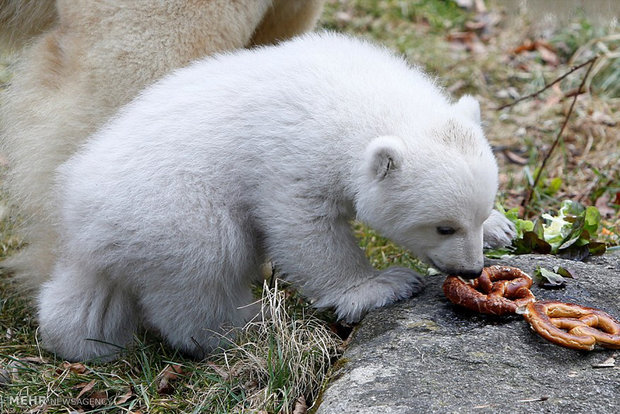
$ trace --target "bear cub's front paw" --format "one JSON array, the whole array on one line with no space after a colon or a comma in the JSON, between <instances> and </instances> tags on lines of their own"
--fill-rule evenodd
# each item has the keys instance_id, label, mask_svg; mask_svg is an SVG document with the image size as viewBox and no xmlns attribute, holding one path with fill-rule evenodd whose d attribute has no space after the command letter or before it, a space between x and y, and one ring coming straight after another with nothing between
<instances>
[{"instance_id":1,"label":"bear cub's front paw","mask_svg":"<svg viewBox=\"0 0 620 414\"><path fill-rule=\"evenodd\" d=\"M393 302L410 297L422 291L425 285L423 277L414 271L408 268L398 267L394 266L380 272L373 282L373 285L378 285L385 284L393 289L393 296L391 301L385 302L388 303Z\"/></svg>"},{"instance_id":2,"label":"bear cub's front paw","mask_svg":"<svg viewBox=\"0 0 620 414\"><path fill-rule=\"evenodd\" d=\"M337 308L338 317L350 323L359 321L365 312L371 309L378 308L397 301L408 298L422 291L424 287L424 282L423 277L411 269L399 267L392 267L376 273L375 277L370 278L362 284L342 295Z\"/></svg>"},{"instance_id":3,"label":"bear cub's front paw","mask_svg":"<svg viewBox=\"0 0 620 414\"><path fill-rule=\"evenodd\" d=\"M516 230L514 224L509 220L503 214L496 210L492 210L491 214L483 224L483 243L484 248L500 248L509 245L516 235Z\"/></svg>"}]
</instances>

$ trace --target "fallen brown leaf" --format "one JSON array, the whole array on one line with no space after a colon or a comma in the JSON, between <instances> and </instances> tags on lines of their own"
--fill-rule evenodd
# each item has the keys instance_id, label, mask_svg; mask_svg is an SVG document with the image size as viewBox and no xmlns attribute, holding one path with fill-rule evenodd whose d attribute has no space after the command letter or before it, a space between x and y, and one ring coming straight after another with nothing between
<instances>
[{"instance_id":1,"label":"fallen brown leaf","mask_svg":"<svg viewBox=\"0 0 620 414\"><path fill-rule=\"evenodd\" d=\"M124 394L115 398L114 403L117 405L123 404L124 403L134 396L133 390L130 387Z\"/></svg>"},{"instance_id":2,"label":"fallen brown leaf","mask_svg":"<svg viewBox=\"0 0 620 414\"><path fill-rule=\"evenodd\" d=\"M616 126L617 122L610 116L602 112L598 111L594 111L591 117L592 121L603 124L603 125L612 126Z\"/></svg>"},{"instance_id":3,"label":"fallen brown leaf","mask_svg":"<svg viewBox=\"0 0 620 414\"><path fill-rule=\"evenodd\" d=\"M542 40L537 40L533 41L527 38L522 44L513 49L512 54L520 54L526 52L537 51L544 62L551 65L556 66L559 64L559 58L553 47L549 43Z\"/></svg>"},{"instance_id":4,"label":"fallen brown leaf","mask_svg":"<svg viewBox=\"0 0 620 414\"><path fill-rule=\"evenodd\" d=\"M20 360L18 361L25 362L39 364L43 364L48 363L48 360L45 359L41 357L23 357L18 359Z\"/></svg>"},{"instance_id":5,"label":"fallen brown leaf","mask_svg":"<svg viewBox=\"0 0 620 414\"><path fill-rule=\"evenodd\" d=\"M460 45L464 46L466 50L476 53L481 54L485 52L486 48L476 33L469 31L465 32L452 32L447 35L447 40L453 44Z\"/></svg>"},{"instance_id":6,"label":"fallen brown leaf","mask_svg":"<svg viewBox=\"0 0 620 414\"><path fill-rule=\"evenodd\" d=\"M614 216L615 210L608 205L611 197L609 193L605 192L602 196L597 199L595 203L595 207L600 211L601 216L610 218Z\"/></svg>"},{"instance_id":7,"label":"fallen brown leaf","mask_svg":"<svg viewBox=\"0 0 620 414\"><path fill-rule=\"evenodd\" d=\"M512 151L507 149L506 148L503 152L504 156L512 163L519 165L527 165L528 163L528 159L524 158Z\"/></svg>"},{"instance_id":8,"label":"fallen brown leaf","mask_svg":"<svg viewBox=\"0 0 620 414\"><path fill-rule=\"evenodd\" d=\"M172 393L174 389L171 383L177 379L179 375L183 375L184 372L181 366L177 364L168 364L162 371L158 376L159 380L158 381L157 390L158 394L163 395L168 395Z\"/></svg>"},{"instance_id":9,"label":"fallen brown leaf","mask_svg":"<svg viewBox=\"0 0 620 414\"><path fill-rule=\"evenodd\" d=\"M41 405L32 407L27 411L25 411L29 414L43 414L48 412L49 407L47 404L43 404Z\"/></svg>"},{"instance_id":10,"label":"fallen brown leaf","mask_svg":"<svg viewBox=\"0 0 620 414\"><path fill-rule=\"evenodd\" d=\"M86 373L87 369L85 365L81 363L70 363L65 361L57 371L57 373L61 373L63 371L69 370L77 374L81 374Z\"/></svg>"},{"instance_id":11,"label":"fallen brown leaf","mask_svg":"<svg viewBox=\"0 0 620 414\"><path fill-rule=\"evenodd\" d=\"M95 380L92 380L88 383L82 383L77 385L76 388L79 388L81 385L81 390L77 396L76 399L78 399L86 393L92 390L93 389L96 382Z\"/></svg>"},{"instance_id":12,"label":"fallen brown leaf","mask_svg":"<svg viewBox=\"0 0 620 414\"><path fill-rule=\"evenodd\" d=\"M526 39L522 44L517 47L513 49L512 53L514 54L518 54L522 53L526 51L533 51L535 48L535 43L529 39Z\"/></svg>"},{"instance_id":13,"label":"fallen brown leaf","mask_svg":"<svg viewBox=\"0 0 620 414\"><path fill-rule=\"evenodd\" d=\"M210 361L206 364L211 368L224 380L228 380L229 376L228 372L221 367L214 363Z\"/></svg>"},{"instance_id":14,"label":"fallen brown leaf","mask_svg":"<svg viewBox=\"0 0 620 414\"><path fill-rule=\"evenodd\" d=\"M542 60L546 63L553 66L557 66L559 63L559 57L554 51L547 48L538 44L536 46L536 50L538 51L540 55Z\"/></svg>"},{"instance_id":15,"label":"fallen brown leaf","mask_svg":"<svg viewBox=\"0 0 620 414\"><path fill-rule=\"evenodd\" d=\"M89 399L91 405L92 403L92 406L102 406L107 404L108 402L108 395L107 391L103 390L104 391L96 391L90 394Z\"/></svg>"},{"instance_id":16,"label":"fallen brown leaf","mask_svg":"<svg viewBox=\"0 0 620 414\"><path fill-rule=\"evenodd\" d=\"M340 11L335 14L335 16L336 20L342 23L347 23L351 21L353 16L349 13L344 11Z\"/></svg>"},{"instance_id":17,"label":"fallen brown leaf","mask_svg":"<svg viewBox=\"0 0 620 414\"><path fill-rule=\"evenodd\" d=\"M486 27L487 23L483 21L468 21L466 22L465 23L465 28L470 31L476 31L484 29Z\"/></svg>"}]
</instances>

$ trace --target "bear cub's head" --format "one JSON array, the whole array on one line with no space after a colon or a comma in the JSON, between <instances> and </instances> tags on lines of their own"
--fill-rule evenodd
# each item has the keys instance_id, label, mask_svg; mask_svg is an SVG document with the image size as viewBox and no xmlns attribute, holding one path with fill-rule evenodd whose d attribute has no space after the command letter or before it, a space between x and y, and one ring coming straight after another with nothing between
<instances>
[{"instance_id":1,"label":"bear cub's head","mask_svg":"<svg viewBox=\"0 0 620 414\"><path fill-rule=\"evenodd\" d=\"M480 126L480 110L477 100L465 95L444 114L433 114L432 118L425 121L428 126L413 135L410 130L403 134L377 137L366 148L361 172L362 184L356 202L358 218L373 227L382 234L406 248L422 260L448 274L459 274L466 277L477 277L483 268L483 223L491 213L498 185L498 171L496 161Z\"/></svg>"}]
</instances>

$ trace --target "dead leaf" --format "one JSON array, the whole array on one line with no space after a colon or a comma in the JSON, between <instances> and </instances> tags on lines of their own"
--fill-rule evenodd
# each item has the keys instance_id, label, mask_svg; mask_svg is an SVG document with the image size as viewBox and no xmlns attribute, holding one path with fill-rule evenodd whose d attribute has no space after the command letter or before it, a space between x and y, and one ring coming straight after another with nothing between
<instances>
[{"instance_id":1,"label":"dead leaf","mask_svg":"<svg viewBox=\"0 0 620 414\"><path fill-rule=\"evenodd\" d=\"M48 360L45 359L39 356L40 357L25 357L19 358L19 361L24 362L39 364L43 364L48 363Z\"/></svg>"},{"instance_id":2,"label":"dead leaf","mask_svg":"<svg viewBox=\"0 0 620 414\"><path fill-rule=\"evenodd\" d=\"M95 380L92 380L88 383L82 383L77 385L76 388L78 388L81 386L83 387L77 396L76 399L80 399L81 396L90 391L93 389L96 382Z\"/></svg>"},{"instance_id":3,"label":"dead leaf","mask_svg":"<svg viewBox=\"0 0 620 414\"><path fill-rule=\"evenodd\" d=\"M255 380L252 380L245 382L243 386L246 393L251 393L258 389L259 384Z\"/></svg>"},{"instance_id":4,"label":"dead leaf","mask_svg":"<svg viewBox=\"0 0 620 414\"><path fill-rule=\"evenodd\" d=\"M514 49L513 49L512 53L515 54L519 54L528 51L533 51L535 48L535 43L529 39L526 39L523 43Z\"/></svg>"},{"instance_id":5,"label":"dead leaf","mask_svg":"<svg viewBox=\"0 0 620 414\"><path fill-rule=\"evenodd\" d=\"M512 163L519 165L527 165L529 160L525 158L508 149L504 149L503 153L508 160Z\"/></svg>"},{"instance_id":6,"label":"dead leaf","mask_svg":"<svg viewBox=\"0 0 620 414\"><path fill-rule=\"evenodd\" d=\"M28 364L44 364L49 362L41 357L23 357L11 361L7 364L6 368L10 375L13 381L18 380L19 376L19 372L26 368L28 370Z\"/></svg>"},{"instance_id":7,"label":"dead leaf","mask_svg":"<svg viewBox=\"0 0 620 414\"><path fill-rule=\"evenodd\" d=\"M614 208L609 207L609 204L611 196L607 191L597 199L595 203L595 207L600 211L601 216L610 218L614 216L615 212Z\"/></svg>"},{"instance_id":8,"label":"dead leaf","mask_svg":"<svg viewBox=\"0 0 620 414\"><path fill-rule=\"evenodd\" d=\"M49 407L47 404L44 404L30 408L27 412L29 414L43 414L48 412Z\"/></svg>"},{"instance_id":9,"label":"dead leaf","mask_svg":"<svg viewBox=\"0 0 620 414\"><path fill-rule=\"evenodd\" d=\"M337 21L343 23L347 23L351 21L352 19L352 15L349 13L344 11L340 11L335 13L335 17Z\"/></svg>"},{"instance_id":10,"label":"dead leaf","mask_svg":"<svg viewBox=\"0 0 620 414\"><path fill-rule=\"evenodd\" d=\"M115 405L119 405L124 403L134 396L133 390L130 387L124 394L115 398L114 403Z\"/></svg>"},{"instance_id":11,"label":"dead leaf","mask_svg":"<svg viewBox=\"0 0 620 414\"><path fill-rule=\"evenodd\" d=\"M108 402L108 395L107 391L103 390L101 391L96 391L90 394L89 398L89 402L93 407L106 405Z\"/></svg>"},{"instance_id":12,"label":"dead leaf","mask_svg":"<svg viewBox=\"0 0 620 414\"><path fill-rule=\"evenodd\" d=\"M465 32L452 32L447 35L447 40L451 42L454 45L461 45L465 47L465 49L473 53L482 54L486 52L486 48L476 33L469 31Z\"/></svg>"},{"instance_id":13,"label":"dead leaf","mask_svg":"<svg viewBox=\"0 0 620 414\"><path fill-rule=\"evenodd\" d=\"M536 49L539 53L541 57L542 60L546 63L553 66L557 66L559 63L559 58L557 54L552 50L544 46L537 42L536 45Z\"/></svg>"},{"instance_id":14,"label":"dead leaf","mask_svg":"<svg viewBox=\"0 0 620 414\"><path fill-rule=\"evenodd\" d=\"M159 380L158 381L157 390L158 394L163 395L168 395L172 393L174 389L171 383L177 379L179 375L183 375L184 372L181 366L177 364L168 364L162 371L158 376Z\"/></svg>"},{"instance_id":15,"label":"dead leaf","mask_svg":"<svg viewBox=\"0 0 620 414\"><path fill-rule=\"evenodd\" d=\"M469 21L465 22L465 28L470 31L479 31L485 28L487 24L486 22L479 20L481 21Z\"/></svg>"},{"instance_id":16,"label":"dead leaf","mask_svg":"<svg viewBox=\"0 0 620 414\"><path fill-rule=\"evenodd\" d=\"M229 376L228 372L221 367L214 363L210 361L206 364L211 368L224 380L228 380Z\"/></svg>"},{"instance_id":17,"label":"dead leaf","mask_svg":"<svg viewBox=\"0 0 620 414\"><path fill-rule=\"evenodd\" d=\"M65 361L57 371L57 373L60 373L64 371L69 370L77 374L81 374L86 373L87 369L85 365L81 363L70 363Z\"/></svg>"},{"instance_id":18,"label":"dead leaf","mask_svg":"<svg viewBox=\"0 0 620 414\"><path fill-rule=\"evenodd\" d=\"M498 91L496 95L499 98L504 99L509 98L513 99L517 99L521 96L520 95L516 88L512 87L509 87Z\"/></svg>"},{"instance_id":19,"label":"dead leaf","mask_svg":"<svg viewBox=\"0 0 620 414\"><path fill-rule=\"evenodd\" d=\"M306 414L308 409L305 398L304 396L300 396L296 401L295 404L293 414Z\"/></svg>"},{"instance_id":20,"label":"dead leaf","mask_svg":"<svg viewBox=\"0 0 620 414\"><path fill-rule=\"evenodd\" d=\"M553 47L549 43L542 40L537 40L533 41L530 39L526 39L522 44L513 49L512 54L520 54L524 52L528 52L537 51L544 62L551 65L556 66L559 64L559 58Z\"/></svg>"},{"instance_id":21,"label":"dead leaf","mask_svg":"<svg viewBox=\"0 0 620 414\"><path fill-rule=\"evenodd\" d=\"M612 117L600 111L594 111L591 117L592 121L608 126L615 126L617 123Z\"/></svg>"}]
</instances>

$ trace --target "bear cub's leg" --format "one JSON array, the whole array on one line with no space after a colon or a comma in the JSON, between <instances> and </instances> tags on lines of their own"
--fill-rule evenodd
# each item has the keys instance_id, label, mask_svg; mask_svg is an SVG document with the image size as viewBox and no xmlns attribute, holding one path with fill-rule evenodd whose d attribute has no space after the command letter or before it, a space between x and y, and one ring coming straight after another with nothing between
<instances>
[{"instance_id":1,"label":"bear cub's leg","mask_svg":"<svg viewBox=\"0 0 620 414\"><path fill-rule=\"evenodd\" d=\"M259 305L252 295L250 283L254 277L248 276L247 282L236 282L233 275L226 275L231 284L225 285L226 278L218 279L223 274L213 275L198 274L197 278L200 282L193 284L178 275L170 281L179 283L166 284L158 289L148 289L141 293L140 304L146 326L156 330L173 347L194 358L200 359L219 346L227 346L234 337L234 328L240 328L259 314Z\"/></svg>"},{"instance_id":2,"label":"bear cub's leg","mask_svg":"<svg viewBox=\"0 0 620 414\"><path fill-rule=\"evenodd\" d=\"M74 262L68 263L61 260L54 269L51 280L43 285L38 300L40 332L44 345L69 361L86 360L98 358L102 360L112 360L128 345L132 342L138 323L133 298L126 290L106 279L98 276L86 263Z\"/></svg>"},{"instance_id":3,"label":"bear cub's leg","mask_svg":"<svg viewBox=\"0 0 620 414\"><path fill-rule=\"evenodd\" d=\"M370 309L377 308L411 296L421 291L424 286L423 279L419 274L408 268L392 267L382 271L375 270L368 261L352 233L349 222L345 219L313 218L311 213L302 213L303 219L286 221L296 224L292 229L282 223L272 223L269 246L271 256L289 280L296 284L305 296L316 301L312 304L317 307L334 307L339 318L351 322L356 322Z\"/></svg>"}]
</instances>

